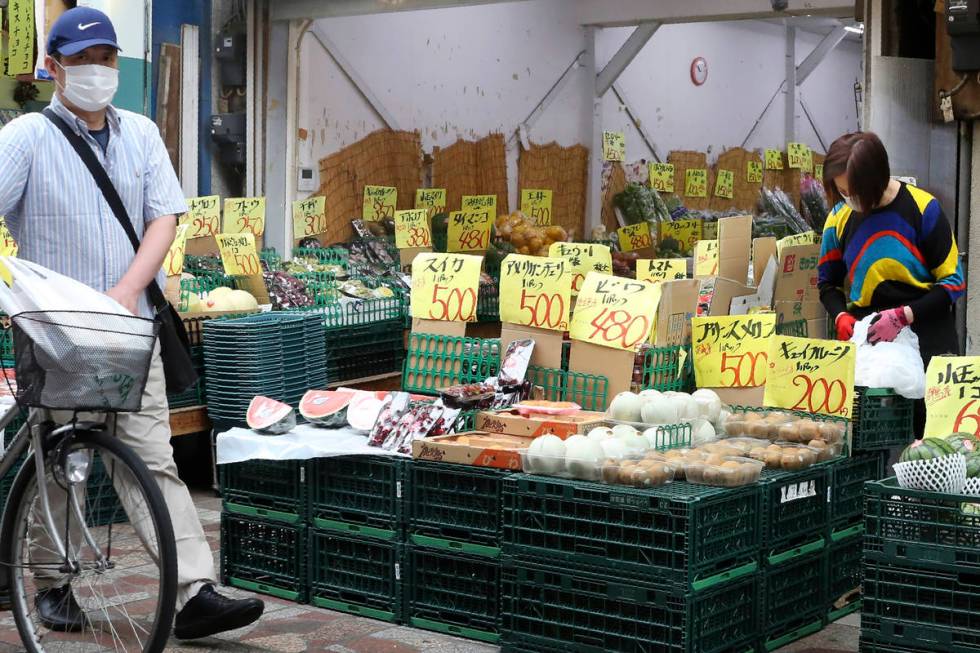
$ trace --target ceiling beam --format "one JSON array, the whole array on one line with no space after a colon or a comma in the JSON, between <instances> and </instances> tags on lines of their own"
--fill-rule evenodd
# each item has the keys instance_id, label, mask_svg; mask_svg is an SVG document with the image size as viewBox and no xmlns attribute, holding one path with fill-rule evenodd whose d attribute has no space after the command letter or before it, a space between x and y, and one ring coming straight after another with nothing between
<instances>
[{"instance_id":1,"label":"ceiling beam","mask_svg":"<svg viewBox=\"0 0 980 653\"><path fill-rule=\"evenodd\" d=\"M571 11L580 24L607 27L634 25L645 22L656 21L664 24L734 20L785 18L789 16L802 16L811 15L843 18L854 16L854 0L789 0L787 11L779 12L773 11L770 0L688 0L673 2L652 2L648 0L617 0L613 2L597 2L593 0L573 0L575 4Z\"/></svg>"},{"instance_id":2,"label":"ceiling beam","mask_svg":"<svg viewBox=\"0 0 980 653\"><path fill-rule=\"evenodd\" d=\"M505 2L524 2L528 0L277 0L270 4L270 20L274 21L300 19L314 19L436 9L493 4Z\"/></svg>"},{"instance_id":3,"label":"ceiling beam","mask_svg":"<svg viewBox=\"0 0 980 653\"><path fill-rule=\"evenodd\" d=\"M825 36L821 41L796 69L796 82L797 86L802 85L807 78L842 40L846 37L847 31L844 25L839 25L830 33Z\"/></svg>"},{"instance_id":4,"label":"ceiling beam","mask_svg":"<svg viewBox=\"0 0 980 653\"><path fill-rule=\"evenodd\" d=\"M602 97L609 89L647 43L660 26L659 22L647 22L637 26L619 49L598 75L596 81L596 97Z\"/></svg>"}]
</instances>

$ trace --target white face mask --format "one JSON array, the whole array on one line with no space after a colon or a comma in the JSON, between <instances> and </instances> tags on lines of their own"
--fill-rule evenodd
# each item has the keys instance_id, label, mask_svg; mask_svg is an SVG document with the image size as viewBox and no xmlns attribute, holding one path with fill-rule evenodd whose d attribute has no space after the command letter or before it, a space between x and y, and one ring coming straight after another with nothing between
<instances>
[{"instance_id":1,"label":"white face mask","mask_svg":"<svg viewBox=\"0 0 980 653\"><path fill-rule=\"evenodd\" d=\"M856 199L849 196L842 196L846 204L852 211L860 213L862 209Z\"/></svg>"},{"instance_id":2,"label":"white face mask","mask_svg":"<svg viewBox=\"0 0 980 653\"><path fill-rule=\"evenodd\" d=\"M84 111L99 111L110 104L118 88L118 77L119 73L117 69L95 64L72 66L64 66L56 62L66 72L65 85L62 89L65 99Z\"/></svg>"}]
</instances>

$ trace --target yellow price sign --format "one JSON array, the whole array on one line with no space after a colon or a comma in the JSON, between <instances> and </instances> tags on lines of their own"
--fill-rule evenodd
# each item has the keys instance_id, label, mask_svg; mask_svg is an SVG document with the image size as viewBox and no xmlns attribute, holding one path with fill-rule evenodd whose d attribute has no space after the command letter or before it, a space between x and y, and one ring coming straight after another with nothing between
<instances>
[{"instance_id":1,"label":"yellow price sign","mask_svg":"<svg viewBox=\"0 0 980 653\"><path fill-rule=\"evenodd\" d=\"M637 261L636 274L637 279L654 283L671 280L683 279L687 279L687 263L685 259L640 259Z\"/></svg>"},{"instance_id":2,"label":"yellow price sign","mask_svg":"<svg viewBox=\"0 0 980 653\"><path fill-rule=\"evenodd\" d=\"M617 161L621 162L625 160L625 136L623 132L615 132L607 131L603 133L602 143L604 160L609 161Z\"/></svg>"},{"instance_id":3,"label":"yellow price sign","mask_svg":"<svg viewBox=\"0 0 980 653\"><path fill-rule=\"evenodd\" d=\"M316 196L305 200L295 201L292 204L293 238L298 239L324 233L327 229L327 222L325 212L325 196Z\"/></svg>"},{"instance_id":4,"label":"yellow price sign","mask_svg":"<svg viewBox=\"0 0 980 653\"><path fill-rule=\"evenodd\" d=\"M668 238L675 240L680 245L679 249L682 254L689 254L696 243L702 238L703 226L703 219L686 219L660 223L660 238L661 242Z\"/></svg>"},{"instance_id":5,"label":"yellow price sign","mask_svg":"<svg viewBox=\"0 0 980 653\"><path fill-rule=\"evenodd\" d=\"M802 143L794 142L787 143L787 152L788 164L790 169L799 169L805 172L811 171L813 166L812 157L812 152L808 146Z\"/></svg>"},{"instance_id":6,"label":"yellow price sign","mask_svg":"<svg viewBox=\"0 0 980 653\"><path fill-rule=\"evenodd\" d=\"M514 254L510 254L502 262L500 273L500 317L503 322L550 330L563 331L568 329L571 301L571 283L572 277L567 260Z\"/></svg>"},{"instance_id":7,"label":"yellow price sign","mask_svg":"<svg viewBox=\"0 0 980 653\"><path fill-rule=\"evenodd\" d=\"M754 184L763 182L763 163L756 161L747 161L746 179L748 183Z\"/></svg>"},{"instance_id":8,"label":"yellow price sign","mask_svg":"<svg viewBox=\"0 0 980 653\"><path fill-rule=\"evenodd\" d=\"M814 164L814 173L813 175L815 179L822 182L824 174L824 164Z\"/></svg>"},{"instance_id":9,"label":"yellow price sign","mask_svg":"<svg viewBox=\"0 0 980 653\"><path fill-rule=\"evenodd\" d=\"M16 257L18 252L18 245L6 225L4 217L0 217L0 256L9 256Z\"/></svg>"},{"instance_id":10,"label":"yellow price sign","mask_svg":"<svg viewBox=\"0 0 980 653\"><path fill-rule=\"evenodd\" d=\"M685 176L685 196L692 197L707 198L707 187L708 173L707 169L692 169L686 169Z\"/></svg>"},{"instance_id":11,"label":"yellow price sign","mask_svg":"<svg viewBox=\"0 0 980 653\"><path fill-rule=\"evenodd\" d=\"M649 170L650 186L655 190L662 193L674 193L674 188L675 170L673 164L667 163L649 163Z\"/></svg>"},{"instance_id":12,"label":"yellow price sign","mask_svg":"<svg viewBox=\"0 0 980 653\"><path fill-rule=\"evenodd\" d=\"M252 197L250 198L226 198L224 202L224 212L222 232L226 234L250 233L258 239L264 232L266 201L264 197Z\"/></svg>"},{"instance_id":13,"label":"yellow price sign","mask_svg":"<svg viewBox=\"0 0 980 653\"><path fill-rule=\"evenodd\" d=\"M395 229L395 244L398 249L427 248L432 246L431 230L429 220L429 208L396 211L394 215Z\"/></svg>"},{"instance_id":14,"label":"yellow price sign","mask_svg":"<svg viewBox=\"0 0 980 653\"><path fill-rule=\"evenodd\" d=\"M164 262L163 268L168 276L178 276L182 274L184 265L186 241L190 226L185 224L177 226L175 238L169 249Z\"/></svg>"},{"instance_id":15,"label":"yellow price sign","mask_svg":"<svg viewBox=\"0 0 980 653\"><path fill-rule=\"evenodd\" d=\"M693 363L698 387L725 387L732 388L757 387L766 383L770 340L775 332L776 314L757 314L736 316L692 317L692 339Z\"/></svg>"},{"instance_id":16,"label":"yellow price sign","mask_svg":"<svg viewBox=\"0 0 980 653\"><path fill-rule=\"evenodd\" d=\"M718 253L719 240L699 240L696 244L694 250L694 273L695 277L715 276L718 271L719 251Z\"/></svg>"},{"instance_id":17,"label":"yellow price sign","mask_svg":"<svg viewBox=\"0 0 980 653\"><path fill-rule=\"evenodd\" d=\"M34 72L35 18L35 0L10 0L7 10L8 23L9 29L7 40L8 48L7 75L12 76L23 74L30 74Z\"/></svg>"},{"instance_id":18,"label":"yellow price sign","mask_svg":"<svg viewBox=\"0 0 980 653\"><path fill-rule=\"evenodd\" d=\"M820 243L820 236L813 231L808 231L803 233L787 236L777 241L777 258L781 256L783 248L788 247L802 245L810 245Z\"/></svg>"},{"instance_id":19,"label":"yellow price sign","mask_svg":"<svg viewBox=\"0 0 980 653\"><path fill-rule=\"evenodd\" d=\"M653 239L650 230L649 223L644 221L636 224L624 226L617 230L621 250L627 252L653 247Z\"/></svg>"},{"instance_id":20,"label":"yellow price sign","mask_svg":"<svg viewBox=\"0 0 980 653\"><path fill-rule=\"evenodd\" d=\"M782 153L779 150L773 149L765 149L765 170L784 170Z\"/></svg>"},{"instance_id":21,"label":"yellow price sign","mask_svg":"<svg viewBox=\"0 0 980 653\"><path fill-rule=\"evenodd\" d=\"M497 195L472 195L474 196L463 195L461 201L461 211L468 212L489 211L495 221L497 215Z\"/></svg>"},{"instance_id":22,"label":"yellow price sign","mask_svg":"<svg viewBox=\"0 0 980 653\"><path fill-rule=\"evenodd\" d=\"M180 225L189 224L188 239L193 239L214 236L221 231L221 214L220 197L216 195L191 198L187 200L188 210L179 220Z\"/></svg>"},{"instance_id":23,"label":"yellow price sign","mask_svg":"<svg viewBox=\"0 0 980 653\"><path fill-rule=\"evenodd\" d=\"M774 335L771 339L767 357L769 366L765 381L764 404L773 407L850 418L854 399L854 381L856 358L856 346L849 342L813 339Z\"/></svg>"},{"instance_id":24,"label":"yellow price sign","mask_svg":"<svg viewBox=\"0 0 980 653\"><path fill-rule=\"evenodd\" d=\"M525 189L521 191L521 212L526 216L531 219L536 226L546 226L552 224L552 211L553 191L544 189Z\"/></svg>"},{"instance_id":25,"label":"yellow price sign","mask_svg":"<svg viewBox=\"0 0 980 653\"><path fill-rule=\"evenodd\" d=\"M586 275L591 272L598 272L606 274L612 274L612 260L610 248L604 245L576 243L556 242L549 247L549 257L560 258L567 260L572 278L572 295L577 296L584 282Z\"/></svg>"},{"instance_id":26,"label":"yellow price sign","mask_svg":"<svg viewBox=\"0 0 980 653\"><path fill-rule=\"evenodd\" d=\"M421 188L416 190L415 203L415 209L432 209L434 213L438 213L445 212L447 205L447 193L446 189L423 189Z\"/></svg>"},{"instance_id":27,"label":"yellow price sign","mask_svg":"<svg viewBox=\"0 0 980 653\"><path fill-rule=\"evenodd\" d=\"M447 235L447 249L451 252L480 252L485 251L489 248L491 229L494 223L494 216L489 209L451 212L448 222Z\"/></svg>"},{"instance_id":28,"label":"yellow price sign","mask_svg":"<svg viewBox=\"0 0 980 653\"><path fill-rule=\"evenodd\" d=\"M577 300L569 331L570 338L598 345L628 351L635 351L638 346L648 340L654 326L660 295L659 288L652 283L591 272L586 277Z\"/></svg>"},{"instance_id":29,"label":"yellow price sign","mask_svg":"<svg viewBox=\"0 0 980 653\"><path fill-rule=\"evenodd\" d=\"M465 322L476 321L478 291L483 257L460 254L422 253L415 258L412 264L411 312L414 318L442 321Z\"/></svg>"},{"instance_id":30,"label":"yellow price sign","mask_svg":"<svg viewBox=\"0 0 980 653\"><path fill-rule=\"evenodd\" d=\"M396 210L397 202L397 187L365 185L363 194L362 215L363 221L380 221L386 218L393 218Z\"/></svg>"},{"instance_id":31,"label":"yellow price sign","mask_svg":"<svg viewBox=\"0 0 980 653\"><path fill-rule=\"evenodd\" d=\"M243 277L248 277L261 274L261 266L259 257L256 251L254 234L248 232L234 234L217 234L216 238L225 272L228 276Z\"/></svg>"},{"instance_id":32,"label":"yellow price sign","mask_svg":"<svg viewBox=\"0 0 980 653\"><path fill-rule=\"evenodd\" d=\"M943 437L952 433L963 432L980 437L980 356L935 356L931 360L926 373L926 390L925 394L926 420L924 435L928 437Z\"/></svg>"},{"instance_id":33,"label":"yellow price sign","mask_svg":"<svg viewBox=\"0 0 980 653\"><path fill-rule=\"evenodd\" d=\"M714 192L715 196L728 199L733 199L734 195L734 180L735 176L733 170L718 169L716 177L716 182Z\"/></svg>"}]
</instances>

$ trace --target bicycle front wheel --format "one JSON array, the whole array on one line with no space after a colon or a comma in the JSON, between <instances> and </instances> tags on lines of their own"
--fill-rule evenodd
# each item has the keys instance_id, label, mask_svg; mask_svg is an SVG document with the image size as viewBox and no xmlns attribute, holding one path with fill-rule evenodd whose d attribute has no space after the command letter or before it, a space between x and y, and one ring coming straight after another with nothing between
<instances>
[{"instance_id":1,"label":"bicycle front wheel","mask_svg":"<svg viewBox=\"0 0 980 653\"><path fill-rule=\"evenodd\" d=\"M66 470L55 472L49 459L43 488L38 482L33 456L19 472L12 487L3 526L5 552L1 560L10 566L10 591L14 618L23 643L30 653L62 653L89 651L163 652L173 624L177 583L176 547L170 518L163 496L144 463L126 446L103 431L84 431L69 435ZM52 596L59 600L60 614L76 615L69 627L50 618ZM43 493L47 494L51 520L44 508ZM58 537L52 538L50 525L54 524Z\"/></svg>"}]
</instances>

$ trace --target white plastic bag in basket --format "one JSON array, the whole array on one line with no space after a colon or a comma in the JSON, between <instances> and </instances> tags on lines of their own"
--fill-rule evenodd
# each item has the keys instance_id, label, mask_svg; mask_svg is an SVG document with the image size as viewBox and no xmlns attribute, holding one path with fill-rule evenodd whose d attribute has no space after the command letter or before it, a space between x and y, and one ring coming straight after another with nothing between
<instances>
[{"instance_id":1,"label":"white plastic bag in basket","mask_svg":"<svg viewBox=\"0 0 980 653\"><path fill-rule=\"evenodd\" d=\"M953 494L959 494L963 492L966 481L966 458L961 454L952 454L937 458L896 463L893 466L899 485L904 488Z\"/></svg>"},{"instance_id":2,"label":"white plastic bag in basket","mask_svg":"<svg viewBox=\"0 0 980 653\"><path fill-rule=\"evenodd\" d=\"M856 356L855 385L878 388L891 388L898 394L910 399L920 399L924 397L926 381L925 371L919 350L918 336L908 327L902 328L894 342L880 342L874 345L867 342L867 334L871 321L876 314L872 314L855 324L854 333L851 341L857 345Z\"/></svg>"}]
</instances>

